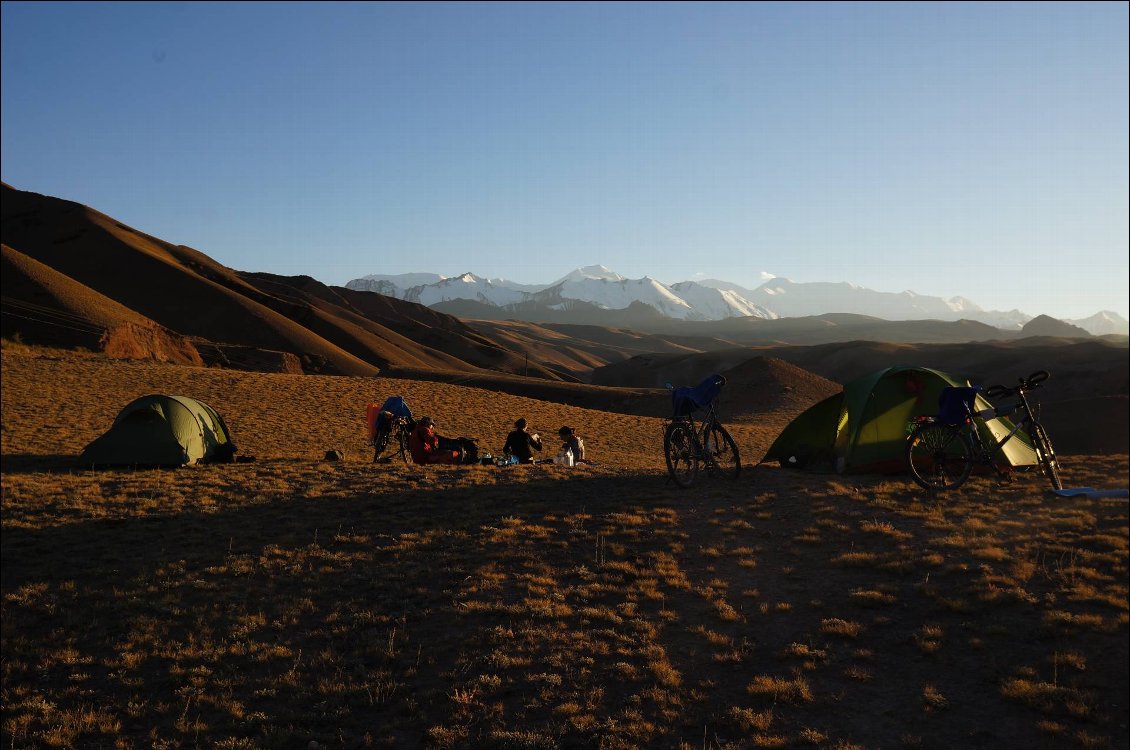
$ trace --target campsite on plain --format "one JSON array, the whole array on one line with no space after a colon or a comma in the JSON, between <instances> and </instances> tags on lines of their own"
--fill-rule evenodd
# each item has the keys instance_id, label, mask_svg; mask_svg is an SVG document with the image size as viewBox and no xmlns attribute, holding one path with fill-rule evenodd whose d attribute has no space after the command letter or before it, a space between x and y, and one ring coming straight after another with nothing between
<instances>
[{"instance_id":1,"label":"campsite on plain","mask_svg":"<svg viewBox=\"0 0 1130 750\"><path fill-rule=\"evenodd\" d=\"M903 477L807 474L749 460L738 482L702 481L687 492L667 481L660 452L663 420L435 381L261 373L108 358L4 342L2 372L4 745L14 747L400 747L927 747L982 746L1119 747L1127 743L1127 506L1125 500L1050 499L1039 475L1000 486L980 476L952 495L930 499ZM599 467L436 467L370 463L359 404L394 391L435 417L442 431L500 440L516 413L548 433L560 423L577 425ZM194 394L221 412L250 463L93 472L74 466L74 457L141 390ZM766 378L758 415L719 405L746 456L758 456L816 392ZM1127 455L1063 455L1068 485L1125 486ZM342 449L345 461L322 461L329 448Z\"/></svg>"}]
</instances>

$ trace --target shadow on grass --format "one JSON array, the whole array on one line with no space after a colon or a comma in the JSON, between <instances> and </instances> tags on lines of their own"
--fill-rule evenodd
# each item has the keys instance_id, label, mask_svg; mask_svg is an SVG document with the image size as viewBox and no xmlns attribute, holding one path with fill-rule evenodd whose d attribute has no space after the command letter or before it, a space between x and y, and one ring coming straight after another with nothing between
<instances>
[{"instance_id":1,"label":"shadow on grass","mask_svg":"<svg viewBox=\"0 0 1130 750\"><path fill-rule=\"evenodd\" d=\"M78 472L96 472L100 474L129 473L152 470L177 471L187 467L181 466L104 466L94 467L80 463L79 456L64 454L11 454L0 456L0 470L6 474L72 474ZM234 463L255 463L257 458L241 456ZM212 463L207 465L224 465Z\"/></svg>"},{"instance_id":2,"label":"shadow on grass","mask_svg":"<svg viewBox=\"0 0 1130 750\"><path fill-rule=\"evenodd\" d=\"M81 469L77 456L61 454L6 454L0 457L0 471L6 474L42 473L57 474L66 474Z\"/></svg>"},{"instance_id":3,"label":"shadow on grass","mask_svg":"<svg viewBox=\"0 0 1130 750\"><path fill-rule=\"evenodd\" d=\"M665 474L618 475L614 477L522 478L519 468L504 470L500 484L448 485L460 481L459 470L395 475L377 487L360 482L355 472L317 473L317 497L299 494L301 487L288 488L281 497L268 490L236 505L205 513L195 509L152 510L141 516L121 516L110 519L85 518L45 528L6 527L1 555L3 588L8 590L43 573L26 564L27 556L56 558L53 578L72 575L77 579L103 576L98 559L112 560L119 575L130 575L121 564L138 573L173 559L208 565L215 564L228 555L255 552L269 544L286 548L323 542L339 533L375 538L377 548L405 534L477 532L484 524L494 524L504 518L583 513L596 516L625 510L630 505L694 504L696 497L748 483L749 469L736 484L710 477L689 489L678 488ZM12 473L75 473L77 465L61 466L56 457L42 456L5 456L5 473L12 458ZM106 488L116 492L139 474L137 469L108 469L93 472ZM140 470L155 476L201 471L197 468ZM223 473L228 467L216 466L205 470Z\"/></svg>"},{"instance_id":4,"label":"shadow on grass","mask_svg":"<svg viewBox=\"0 0 1130 750\"><path fill-rule=\"evenodd\" d=\"M256 733L268 747L301 746L313 737L337 736L345 746L361 746L374 725L388 745L424 746L459 731L489 747L509 732L536 730L588 748L617 735L625 747L668 747L663 732L743 731L731 708L777 717L781 731L820 724L831 742L892 746L921 731L925 685L948 703L946 720L930 726L938 745L1037 744L1041 732L1030 710L1001 703L999 680L1017 674L1041 686L1049 652L1091 656L1072 701L1093 683L1118 685L1090 717L1071 713L1075 703L1049 706L1063 729L1105 733L1116 747L1124 742L1125 674L1125 626L1111 632L1083 629L1098 604L1076 604L1067 627L1052 629L1042 617L1051 581L1031 573L1032 599L982 601L986 559L1008 558L1013 547L981 551L989 541L949 544L959 530L925 508L906 516L891 491L869 485L829 487L826 480L748 466L736 483L707 477L688 491L675 487L660 470L616 475L481 469L384 470L364 465L278 460L265 467L177 472L192 481L163 485L165 475L113 476L98 487L112 520L91 518L100 508L84 505L87 516L45 527L6 514L2 553L7 687L17 696L47 694L66 706L94 694L106 705L136 706L137 720L123 720L123 734L187 739L184 716L196 716L211 740ZM1112 516L1094 547L1102 550L1125 528L1124 517ZM946 552L946 567L920 554L919 547ZM239 713L204 699L215 694L239 703ZM782 682L801 658L812 662L791 682ZM890 598L890 603L857 603L859 593ZM1094 657L1118 648L1118 667ZM778 702L778 692L796 684L797 697ZM926 626L944 642L921 645ZM585 720L563 723L561 705ZM1123 553L1100 570L1122 570ZM1016 529L1015 544L1028 544L1028 530ZM750 692L764 682L772 694ZM80 681L88 693L69 692Z\"/></svg>"}]
</instances>

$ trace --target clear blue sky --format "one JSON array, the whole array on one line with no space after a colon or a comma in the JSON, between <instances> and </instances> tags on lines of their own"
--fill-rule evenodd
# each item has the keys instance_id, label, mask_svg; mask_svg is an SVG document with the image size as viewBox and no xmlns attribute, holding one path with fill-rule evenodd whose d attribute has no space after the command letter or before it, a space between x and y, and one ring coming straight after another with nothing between
<instances>
[{"instance_id":1,"label":"clear blue sky","mask_svg":"<svg viewBox=\"0 0 1130 750\"><path fill-rule=\"evenodd\" d=\"M668 283L706 276L756 287L762 270L798 281L849 281L872 289L969 298L984 307L1078 319L1106 308L1128 317L1128 3L344 3L84 3L4 2L2 13L2 179L15 187L81 202L162 239L191 246L238 270L309 275L333 285L370 273L465 272L532 283L552 281L578 266L601 263L633 279L646 275Z\"/></svg>"}]
</instances>

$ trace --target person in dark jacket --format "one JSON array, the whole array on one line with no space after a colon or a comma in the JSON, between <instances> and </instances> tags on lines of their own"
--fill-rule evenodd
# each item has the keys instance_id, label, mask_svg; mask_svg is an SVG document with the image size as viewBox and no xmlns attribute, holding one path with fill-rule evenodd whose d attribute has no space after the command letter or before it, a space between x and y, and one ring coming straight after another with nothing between
<instances>
[{"instance_id":1,"label":"person in dark jacket","mask_svg":"<svg viewBox=\"0 0 1130 750\"><path fill-rule=\"evenodd\" d=\"M515 423L515 429L508 434L503 450L503 454L510 454L517 458L520 463L530 463L533 459L533 450L541 451L543 447L538 433L530 434L527 430L527 419L519 418Z\"/></svg>"}]
</instances>

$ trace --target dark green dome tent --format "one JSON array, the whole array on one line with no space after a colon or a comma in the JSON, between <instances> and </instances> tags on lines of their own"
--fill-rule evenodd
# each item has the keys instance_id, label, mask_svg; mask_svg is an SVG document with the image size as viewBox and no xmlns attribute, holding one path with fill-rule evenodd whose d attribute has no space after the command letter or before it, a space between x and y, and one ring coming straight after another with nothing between
<instances>
[{"instance_id":1,"label":"dark green dome tent","mask_svg":"<svg viewBox=\"0 0 1130 750\"><path fill-rule=\"evenodd\" d=\"M782 466L842 472L879 473L906 471L905 454L908 425L916 416L937 414L938 398L943 388L969 386L967 381L937 370L919 367L897 366L880 370L845 384L842 392L817 403L794 419L782 432L766 454L763 461L778 460ZM1036 455L1021 432L1004 446L1002 460L1013 466L1036 465ZM1002 438L1015 426L1005 418L975 421L987 445ZM974 408L982 410L992 406L979 394Z\"/></svg>"},{"instance_id":2,"label":"dark green dome tent","mask_svg":"<svg viewBox=\"0 0 1130 750\"><path fill-rule=\"evenodd\" d=\"M218 413L205 403L189 397L153 394L136 399L121 410L110 429L86 447L78 460L83 467L114 466L181 466L204 462L229 462L233 460L235 449L229 429Z\"/></svg>"}]
</instances>

